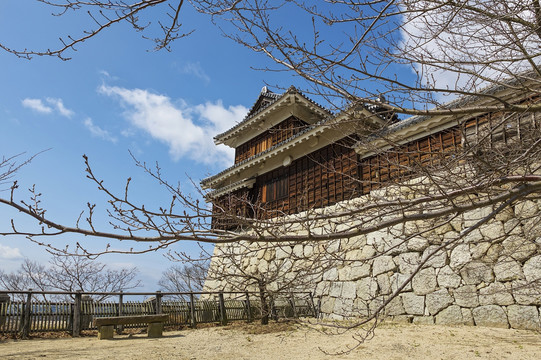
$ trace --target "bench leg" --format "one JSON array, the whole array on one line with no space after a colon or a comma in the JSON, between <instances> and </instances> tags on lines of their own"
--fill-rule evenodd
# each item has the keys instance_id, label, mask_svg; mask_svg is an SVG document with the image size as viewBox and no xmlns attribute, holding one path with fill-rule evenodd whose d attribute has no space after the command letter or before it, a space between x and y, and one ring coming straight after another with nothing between
<instances>
[{"instance_id":1,"label":"bench leg","mask_svg":"<svg viewBox=\"0 0 541 360\"><path fill-rule=\"evenodd\" d=\"M114 326L112 325L108 325L106 326L99 326L98 329L98 338L99 340L106 339L113 339Z\"/></svg>"},{"instance_id":2,"label":"bench leg","mask_svg":"<svg viewBox=\"0 0 541 360\"><path fill-rule=\"evenodd\" d=\"M147 333L149 338L155 338L162 337L163 329L163 323L161 322L156 322L154 323L149 323Z\"/></svg>"}]
</instances>

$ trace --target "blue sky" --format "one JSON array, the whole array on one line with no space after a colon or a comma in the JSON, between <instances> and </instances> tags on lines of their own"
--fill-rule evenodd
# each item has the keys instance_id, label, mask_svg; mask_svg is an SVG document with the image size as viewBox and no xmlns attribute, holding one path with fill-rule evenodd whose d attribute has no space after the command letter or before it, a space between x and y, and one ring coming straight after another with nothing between
<instances>
[{"instance_id":1,"label":"blue sky","mask_svg":"<svg viewBox=\"0 0 541 360\"><path fill-rule=\"evenodd\" d=\"M189 177L197 181L232 164L231 151L213 146L212 137L241 119L256 99L265 81L286 87L299 82L289 74L251 70L269 63L267 59L244 48L223 37L209 19L187 9L182 15L185 28L196 30L192 35L175 43L170 51L151 52L152 44L125 25L118 26L78 47L70 62L52 58L18 59L13 55L0 51L0 155L7 156L24 153L28 156L49 148L16 175L21 187L19 198L26 198L25 190L34 183L43 195L43 204L51 218L72 225L87 202L95 202L102 210L104 198L85 177L82 155L87 154L97 174L113 189L122 191L126 178L132 177L133 197L144 204L156 205L167 201L168 196L157 184L135 167L128 151L132 151L142 162L159 162L167 179L181 184L188 192L193 192ZM44 48L58 45L58 36L78 33L87 18L49 16L50 10L34 1L0 1L0 39L5 45L16 48ZM50 258L45 249L21 237L0 237L0 268L6 271L15 271L24 257L45 262ZM156 282L164 269L171 265L160 252L138 256L105 255L99 259L115 266L135 265L139 268L146 290L157 290ZM28 219L21 218L8 209L0 207L0 227L5 228L14 217L20 227L31 226ZM100 249L106 245L101 239L81 239L90 249ZM73 235L59 239L46 239L59 247L79 239ZM194 244L184 244L189 251L196 251Z\"/></svg>"}]
</instances>

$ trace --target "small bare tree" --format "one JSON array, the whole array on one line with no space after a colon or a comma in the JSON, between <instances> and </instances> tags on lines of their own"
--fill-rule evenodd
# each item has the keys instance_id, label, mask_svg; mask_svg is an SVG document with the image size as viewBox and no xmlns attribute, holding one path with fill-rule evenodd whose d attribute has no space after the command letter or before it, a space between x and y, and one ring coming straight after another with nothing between
<instances>
[{"instance_id":1,"label":"small bare tree","mask_svg":"<svg viewBox=\"0 0 541 360\"><path fill-rule=\"evenodd\" d=\"M202 292L208 268L208 264L205 262L193 262L193 263L181 265L173 265L164 271L158 283L161 289L167 292ZM179 295L178 298L185 300L187 300L187 295Z\"/></svg>"},{"instance_id":2,"label":"small bare tree","mask_svg":"<svg viewBox=\"0 0 541 360\"><path fill-rule=\"evenodd\" d=\"M79 256L60 255L55 254L46 266L26 258L22 264L19 270L8 274L0 272L0 284L4 290L26 291L30 288L42 291L61 291L72 292L80 290L87 292L117 292L138 288L142 284L137 278L138 272L135 267L130 268L112 269L105 264ZM95 296L95 300L101 301L109 297L106 295Z\"/></svg>"}]
</instances>

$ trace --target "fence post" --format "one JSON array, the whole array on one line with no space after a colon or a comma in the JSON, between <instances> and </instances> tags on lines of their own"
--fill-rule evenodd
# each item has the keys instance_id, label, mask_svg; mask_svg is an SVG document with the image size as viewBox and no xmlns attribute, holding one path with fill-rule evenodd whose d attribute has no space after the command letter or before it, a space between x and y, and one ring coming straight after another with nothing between
<instances>
[{"instance_id":1,"label":"fence post","mask_svg":"<svg viewBox=\"0 0 541 360\"><path fill-rule=\"evenodd\" d=\"M123 314L123 291L121 290L119 295L118 310L118 316L122 316ZM122 334L123 330L123 325L118 325L116 331L118 335Z\"/></svg>"},{"instance_id":2,"label":"fence post","mask_svg":"<svg viewBox=\"0 0 541 360\"><path fill-rule=\"evenodd\" d=\"M246 294L246 304L247 318L247 322L252 322L252 313L250 300L248 291Z\"/></svg>"},{"instance_id":3,"label":"fence post","mask_svg":"<svg viewBox=\"0 0 541 360\"><path fill-rule=\"evenodd\" d=\"M23 339L28 339L31 328L31 324L32 302L32 290L33 289L29 288L25 304L24 305L23 318L22 320L21 335Z\"/></svg>"},{"instance_id":4,"label":"fence post","mask_svg":"<svg viewBox=\"0 0 541 360\"><path fill-rule=\"evenodd\" d=\"M219 295L219 300L220 320L220 324L224 326L227 325L227 316L226 312L224 296L223 292L220 292Z\"/></svg>"},{"instance_id":5,"label":"fence post","mask_svg":"<svg viewBox=\"0 0 541 360\"><path fill-rule=\"evenodd\" d=\"M194 294L192 293L190 293L190 324L192 328L196 328L197 325L195 307Z\"/></svg>"},{"instance_id":6,"label":"fence post","mask_svg":"<svg viewBox=\"0 0 541 360\"><path fill-rule=\"evenodd\" d=\"M81 290L77 290L75 296L74 307L73 316L73 320L72 337L76 337L80 336L81 322L81 303L82 297Z\"/></svg>"},{"instance_id":7,"label":"fence post","mask_svg":"<svg viewBox=\"0 0 541 360\"><path fill-rule=\"evenodd\" d=\"M156 310L155 308L156 314L161 314L162 312L162 296L161 291L157 291L155 297L156 295Z\"/></svg>"},{"instance_id":8,"label":"fence post","mask_svg":"<svg viewBox=\"0 0 541 360\"><path fill-rule=\"evenodd\" d=\"M295 301L293 293L291 291L289 301L292 308L293 316L294 318L298 318L297 310L296 309Z\"/></svg>"},{"instance_id":9,"label":"fence post","mask_svg":"<svg viewBox=\"0 0 541 360\"><path fill-rule=\"evenodd\" d=\"M278 319L278 314L274 299L274 298L272 295L270 298L271 312L271 319L275 321L279 320Z\"/></svg>"}]
</instances>

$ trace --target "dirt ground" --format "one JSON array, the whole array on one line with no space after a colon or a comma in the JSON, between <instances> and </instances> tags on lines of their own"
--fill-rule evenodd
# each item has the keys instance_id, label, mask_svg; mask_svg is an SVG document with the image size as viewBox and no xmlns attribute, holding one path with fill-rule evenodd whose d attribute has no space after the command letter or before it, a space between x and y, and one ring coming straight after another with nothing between
<instances>
[{"instance_id":1,"label":"dirt ground","mask_svg":"<svg viewBox=\"0 0 541 360\"><path fill-rule=\"evenodd\" d=\"M265 332L257 325L239 325L164 332L164 338L148 339L145 334L121 335L112 340L99 340L94 336L75 338L36 338L29 340L1 340L0 345L0 359L18 360L27 359L93 359L138 360L185 359L189 360L212 359L228 360L257 359L378 359L384 360L413 358L418 359L541 359L541 332L475 327L446 327L442 326L383 324L376 331L374 338L346 354L336 354L355 344L354 331L339 335L328 335L296 325L275 325ZM332 357L325 352L335 353Z\"/></svg>"}]
</instances>

